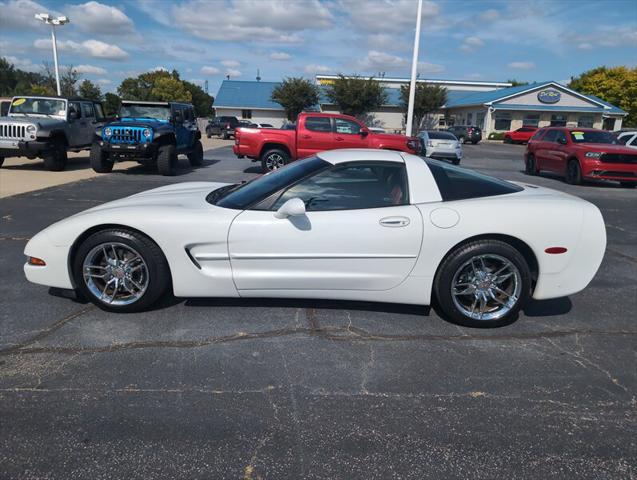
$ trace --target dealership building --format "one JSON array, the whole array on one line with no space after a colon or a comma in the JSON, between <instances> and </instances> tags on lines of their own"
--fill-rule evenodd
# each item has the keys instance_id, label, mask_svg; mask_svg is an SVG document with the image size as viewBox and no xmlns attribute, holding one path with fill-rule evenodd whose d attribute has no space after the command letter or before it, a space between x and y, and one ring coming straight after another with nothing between
<instances>
[{"instance_id":1,"label":"dealership building","mask_svg":"<svg viewBox=\"0 0 637 480\"><path fill-rule=\"evenodd\" d=\"M428 119L428 128L445 128L450 125L471 125L481 127L485 137L492 132L502 132L526 126L557 126L590 127L609 130L620 130L626 112L592 95L584 95L554 81L538 82L521 86L513 86L506 82L466 81L431 79L418 79L419 82L443 86L447 89L447 103ZM217 116L233 116L259 123L269 123L278 128L286 121L284 109L271 99L272 92L279 82L225 80L221 85L213 106ZM404 130L404 115L400 103L400 87L408 83L409 79L380 77L375 79L383 85L387 94L387 103L372 113L377 124L388 131L399 132ZM338 107L330 102L325 93L327 86L339 77L334 75L317 75L315 80L321 89L320 103L312 110L326 112L338 112Z\"/></svg>"}]
</instances>

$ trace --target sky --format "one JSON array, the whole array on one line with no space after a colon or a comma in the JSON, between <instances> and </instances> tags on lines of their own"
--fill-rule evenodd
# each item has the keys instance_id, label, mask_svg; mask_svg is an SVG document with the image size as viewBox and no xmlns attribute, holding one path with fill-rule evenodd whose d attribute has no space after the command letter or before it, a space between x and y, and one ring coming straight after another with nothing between
<instances>
[{"instance_id":1,"label":"sky","mask_svg":"<svg viewBox=\"0 0 637 480\"><path fill-rule=\"evenodd\" d=\"M378 75L381 71L388 77L409 77L418 3L414 0L158 0L67 2L63 0L0 0L0 54L22 70L39 71L43 62L53 62L49 28L34 18L34 14L42 12L68 16L72 22L57 30L60 65L76 67L81 75L99 84L103 91L115 91L122 79L156 69L178 70L183 78L203 86L208 81L210 94L215 95L223 79L228 75L234 80L254 80L258 70L263 81L280 81L283 77L300 76L312 78L317 74L342 74ZM555 80L563 83L587 70L602 65L637 65L637 1L631 0L531 0L484 0L424 0L419 60L419 78L496 81L514 79L525 81Z\"/></svg>"}]
</instances>

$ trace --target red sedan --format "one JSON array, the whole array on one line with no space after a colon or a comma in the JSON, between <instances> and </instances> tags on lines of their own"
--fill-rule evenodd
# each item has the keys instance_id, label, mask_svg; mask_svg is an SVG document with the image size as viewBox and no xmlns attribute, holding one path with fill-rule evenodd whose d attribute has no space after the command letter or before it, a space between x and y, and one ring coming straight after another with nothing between
<instances>
[{"instance_id":1,"label":"red sedan","mask_svg":"<svg viewBox=\"0 0 637 480\"><path fill-rule=\"evenodd\" d=\"M620 144L617 138L613 133L601 130L586 128L549 127L538 130L528 143L525 154L525 168L527 174L535 175L542 171L549 171L565 177L567 183L574 184L580 184L586 179L603 179L616 181L625 187L631 188L637 186L637 151Z\"/></svg>"},{"instance_id":2,"label":"red sedan","mask_svg":"<svg viewBox=\"0 0 637 480\"><path fill-rule=\"evenodd\" d=\"M535 133L537 131L537 127L528 126L524 126L518 129L506 132L504 138L504 143L518 143L523 144L528 142Z\"/></svg>"}]
</instances>

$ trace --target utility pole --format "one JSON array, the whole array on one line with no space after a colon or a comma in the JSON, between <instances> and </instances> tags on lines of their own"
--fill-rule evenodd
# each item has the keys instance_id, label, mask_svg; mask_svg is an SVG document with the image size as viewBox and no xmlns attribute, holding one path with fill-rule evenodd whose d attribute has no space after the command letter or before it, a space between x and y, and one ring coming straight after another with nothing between
<instances>
[{"instance_id":1,"label":"utility pole","mask_svg":"<svg viewBox=\"0 0 637 480\"><path fill-rule=\"evenodd\" d=\"M55 27L64 25L70 22L69 18L65 16L61 16L56 18L52 18L48 13L35 14L35 18L51 26L51 34L53 50L55 74L56 78L57 94L59 96L61 96L61 90L59 70L56 37Z\"/></svg>"},{"instance_id":2,"label":"utility pole","mask_svg":"<svg viewBox=\"0 0 637 480\"><path fill-rule=\"evenodd\" d=\"M411 75L409 97L406 130L406 135L411 137L412 133L414 105L415 99L416 79L417 73L418 56L421 24L422 0L418 0L418 6L415 37L414 42Z\"/></svg>"}]
</instances>

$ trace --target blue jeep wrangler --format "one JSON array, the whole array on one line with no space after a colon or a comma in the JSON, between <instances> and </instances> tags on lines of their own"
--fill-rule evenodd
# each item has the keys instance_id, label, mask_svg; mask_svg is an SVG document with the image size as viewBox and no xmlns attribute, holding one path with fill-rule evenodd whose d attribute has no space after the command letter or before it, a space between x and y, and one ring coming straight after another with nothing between
<instances>
[{"instance_id":1,"label":"blue jeep wrangler","mask_svg":"<svg viewBox=\"0 0 637 480\"><path fill-rule=\"evenodd\" d=\"M192 166L201 166L203 162L203 148L200 140L201 134L197 126L193 106L189 104L168 102L123 101L117 116L117 120L97 129L91 149L90 158L92 168L99 173L107 173L111 171L116 160L135 160L144 165L156 165L159 172L163 175L174 175L176 171L178 154L186 154Z\"/></svg>"}]
</instances>

